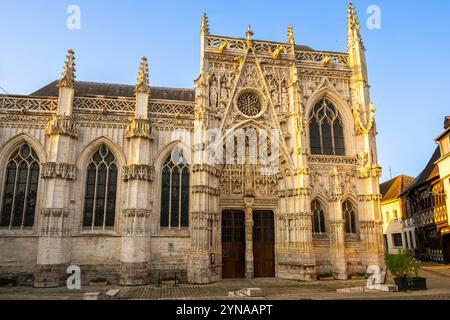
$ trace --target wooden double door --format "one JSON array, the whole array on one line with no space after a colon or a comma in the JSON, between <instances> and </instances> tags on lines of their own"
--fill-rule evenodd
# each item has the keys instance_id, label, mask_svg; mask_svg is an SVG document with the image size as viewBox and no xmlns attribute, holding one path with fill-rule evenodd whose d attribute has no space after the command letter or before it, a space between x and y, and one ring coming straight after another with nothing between
<instances>
[{"instance_id":1,"label":"wooden double door","mask_svg":"<svg viewBox=\"0 0 450 320\"><path fill-rule=\"evenodd\" d=\"M246 247L245 230L245 215L243 211L224 211L222 215L222 245L223 255L222 259L223 263L223 278L245 278L245 251ZM255 211L253 214L254 224L253 233L254 277L275 277L274 228L274 215L272 211Z\"/></svg>"},{"instance_id":2,"label":"wooden double door","mask_svg":"<svg viewBox=\"0 0 450 320\"><path fill-rule=\"evenodd\" d=\"M274 215L272 211L254 211L253 216L254 221L253 236L254 269L254 277L275 277L275 253L274 246L275 242L274 219Z\"/></svg>"}]
</instances>

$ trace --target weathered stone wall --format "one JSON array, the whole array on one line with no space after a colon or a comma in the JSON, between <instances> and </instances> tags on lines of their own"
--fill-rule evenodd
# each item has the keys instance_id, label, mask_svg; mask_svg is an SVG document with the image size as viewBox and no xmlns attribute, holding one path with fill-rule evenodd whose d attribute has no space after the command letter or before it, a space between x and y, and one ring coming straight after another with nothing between
<instances>
[{"instance_id":1,"label":"weathered stone wall","mask_svg":"<svg viewBox=\"0 0 450 320\"><path fill-rule=\"evenodd\" d=\"M21 285L33 285L33 274L35 270L37 253L38 238L34 236L28 237L0 237L0 277L10 277L17 280Z\"/></svg>"},{"instance_id":2,"label":"weathered stone wall","mask_svg":"<svg viewBox=\"0 0 450 320\"><path fill-rule=\"evenodd\" d=\"M361 243L358 241L346 241L346 248L345 250L347 263L348 271L349 274L356 273L365 273L367 270L365 265L363 264L361 254L362 254Z\"/></svg>"},{"instance_id":3,"label":"weathered stone wall","mask_svg":"<svg viewBox=\"0 0 450 320\"><path fill-rule=\"evenodd\" d=\"M71 258L71 264L79 266L81 270L82 282L85 284L91 280L97 278L105 278L112 283L118 283L118 279L120 267L120 237L92 236L72 237Z\"/></svg>"},{"instance_id":4,"label":"weathered stone wall","mask_svg":"<svg viewBox=\"0 0 450 320\"><path fill-rule=\"evenodd\" d=\"M316 267L318 275L327 273L331 273L333 272L333 268L332 259L330 252L330 244L328 239L324 240L315 240L314 243L314 248L315 256L317 267Z\"/></svg>"},{"instance_id":5,"label":"weathered stone wall","mask_svg":"<svg viewBox=\"0 0 450 320\"><path fill-rule=\"evenodd\" d=\"M176 272L177 277L184 283L186 280L186 261L190 246L190 238L186 237L152 237L151 254L151 279L154 283L158 282L160 275L163 277L168 276L173 277ZM173 244L173 252L169 253L169 244Z\"/></svg>"}]
</instances>

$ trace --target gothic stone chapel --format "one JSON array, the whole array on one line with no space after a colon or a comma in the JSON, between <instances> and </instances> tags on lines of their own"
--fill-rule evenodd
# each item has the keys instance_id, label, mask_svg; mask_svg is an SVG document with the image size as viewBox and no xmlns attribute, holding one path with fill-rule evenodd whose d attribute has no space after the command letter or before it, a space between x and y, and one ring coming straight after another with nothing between
<instances>
[{"instance_id":1,"label":"gothic stone chapel","mask_svg":"<svg viewBox=\"0 0 450 320\"><path fill-rule=\"evenodd\" d=\"M255 40L250 27L243 39L211 35L205 14L201 26L201 55L200 72L193 89L181 89L149 87L148 61L143 57L140 65L137 84L133 86L75 81L74 51L69 51L60 79L27 96L0 95L0 277L15 276L19 282L40 287L64 286L66 282L68 265L80 266L83 283L99 277L124 285L144 285L174 274L182 281L195 284L207 284L227 278L271 277L309 281L324 273L333 273L336 279L347 279L351 274L363 272L371 265L383 265L383 246L379 183L381 169L377 162L375 110L370 99L364 47L355 10L350 4L348 18L348 40L347 53L317 51L295 43L293 29L289 25L286 43ZM232 138L233 150L244 149L246 162L207 162L209 141L206 132L213 130L221 137L239 129L257 132L280 132L277 139L267 134L267 150L278 144L277 170L269 174L262 163L249 161L248 152L257 145L245 137L242 141ZM191 161L174 161L173 152L181 144L190 146L179 155ZM175 135L181 130L188 133L189 141Z\"/></svg>"}]
</instances>

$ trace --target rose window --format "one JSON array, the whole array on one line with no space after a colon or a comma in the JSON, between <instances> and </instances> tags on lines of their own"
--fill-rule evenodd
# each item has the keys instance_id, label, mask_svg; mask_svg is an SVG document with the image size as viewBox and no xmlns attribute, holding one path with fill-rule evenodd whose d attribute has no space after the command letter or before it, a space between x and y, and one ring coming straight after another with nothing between
<instances>
[{"instance_id":1,"label":"rose window","mask_svg":"<svg viewBox=\"0 0 450 320\"><path fill-rule=\"evenodd\" d=\"M254 93L250 92L246 92L246 93L241 94L237 100L237 106L240 112L245 115L251 117L257 116L261 112L262 108L262 104L260 99L258 95Z\"/></svg>"}]
</instances>

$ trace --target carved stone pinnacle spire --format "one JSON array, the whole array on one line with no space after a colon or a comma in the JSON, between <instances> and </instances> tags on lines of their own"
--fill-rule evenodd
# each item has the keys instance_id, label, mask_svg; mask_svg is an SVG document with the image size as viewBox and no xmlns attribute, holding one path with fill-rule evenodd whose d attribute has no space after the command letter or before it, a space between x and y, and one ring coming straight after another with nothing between
<instances>
[{"instance_id":1,"label":"carved stone pinnacle spire","mask_svg":"<svg viewBox=\"0 0 450 320\"><path fill-rule=\"evenodd\" d=\"M252 29L251 24L250 26L249 24L248 29L246 33L246 36L247 40L252 40L252 38L254 34L253 30Z\"/></svg>"},{"instance_id":2,"label":"carved stone pinnacle spire","mask_svg":"<svg viewBox=\"0 0 450 320\"><path fill-rule=\"evenodd\" d=\"M295 44L295 41L293 28L291 24L289 24L288 28L287 39L287 43L291 44Z\"/></svg>"},{"instance_id":3,"label":"carved stone pinnacle spire","mask_svg":"<svg viewBox=\"0 0 450 320\"><path fill-rule=\"evenodd\" d=\"M63 72L61 73L61 77L59 81L59 85L60 89L61 87L74 88L75 86L75 77L76 79L75 73L76 69L75 68L75 60L74 51L69 49L66 58L66 60L63 67Z\"/></svg>"},{"instance_id":4,"label":"carved stone pinnacle spire","mask_svg":"<svg viewBox=\"0 0 450 320\"><path fill-rule=\"evenodd\" d=\"M352 3L349 3L348 8L347 24L348 26L348 47L358 42L362 45L362 49L364 46L360 32L361 27L359 23L356 10Z\"/></svg>"},{"instance_id":5,"label":"carved stone pinnacle spire","mask_svg":"<svg viewBox=\"0 0 450 320\"><path fill-rule=\"evenodd\" d=\"M360 25L359 24L356 10L352 3L349 3L348 8L348 17L347 15L348 21L348 27L351 28L355 28L360 29Z\"/></svg>"},{"instance_id":6,"label":"carved stone pinnacle spire","mask_svg":"<svg viewBox=\"0 0 450 320\"><path fill-rule=\"evenodd\" d=\"M140 64L135 92L138 93L150 93L149 76L149 70L148 61L146 57L143 57Z\"/></svg>"},{"instance_id":7,"label":"carved stone pinnacle spire","mask_svg":"<svg viewBox=\"0 0 450 320\"><path fill-rule=\"evenodd\" d=\"M202 18L201 27L201 34L204 35L208 35L210 34L209 23L208 18L206 13L205 12Z\"/></svg>"}]
</instances>

